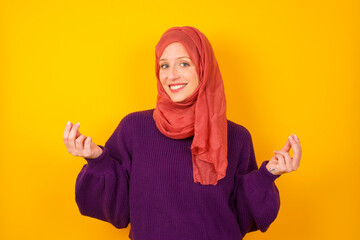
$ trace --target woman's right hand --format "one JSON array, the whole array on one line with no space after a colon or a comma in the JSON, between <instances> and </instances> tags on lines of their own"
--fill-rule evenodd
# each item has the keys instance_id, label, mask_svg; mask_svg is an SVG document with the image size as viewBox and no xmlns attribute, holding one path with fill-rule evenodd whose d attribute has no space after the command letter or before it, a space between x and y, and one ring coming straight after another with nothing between
<instances>
[{"instance_id":1,"label":"woman's right hand","mask_svg":"<svg viewBox=\"0 0 360 240\"><path fill-rule=\"evenodd\" d=\"M80 126L80 123L75 124L75 125L69 121L66 125L65 128L63 138L66 147L69 153L70 153L74 156L77 156L87 158L96 158L100 156L103 151L98 145L92 142L92 138L81 134L78 130Z\"/></svg>"}]
</instances>

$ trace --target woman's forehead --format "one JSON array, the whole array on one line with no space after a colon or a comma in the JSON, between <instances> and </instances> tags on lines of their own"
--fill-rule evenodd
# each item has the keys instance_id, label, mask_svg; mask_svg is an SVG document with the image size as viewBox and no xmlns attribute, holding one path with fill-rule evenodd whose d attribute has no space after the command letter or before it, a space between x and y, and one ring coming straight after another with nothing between
<instances>
[{"instance_id":1,"label":"woman's forehead","mask_svg":"<svg viewBox=\"0 0 360 240\"><path fill-rule=\"evenodd\" d=\"M174 43L169 44L164 50L161 56L160 61L166 59L167 57L178 58L186 57L189 58L189 54L186 48L182 44L178 42L174 42Z\"/></svg>"}]
</instances>

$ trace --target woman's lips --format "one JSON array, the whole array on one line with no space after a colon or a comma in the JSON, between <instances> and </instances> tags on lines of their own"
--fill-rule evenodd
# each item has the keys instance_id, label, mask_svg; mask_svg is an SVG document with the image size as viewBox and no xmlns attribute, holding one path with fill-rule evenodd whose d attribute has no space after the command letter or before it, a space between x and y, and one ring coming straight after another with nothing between
<instances>
[{"instance_id":1,"label":"woman's lips","mask_svg":"<svg viewBox=\"0 0 360 240\"><path fill-rule=\"evenodd\" d=\"M183 84L173 84L169 85L170 91L173 92L177 92L183 89L187 84L185 83ZM171 86L182 86L180 88L172 89Z\"/></svg>"}]
</instances>

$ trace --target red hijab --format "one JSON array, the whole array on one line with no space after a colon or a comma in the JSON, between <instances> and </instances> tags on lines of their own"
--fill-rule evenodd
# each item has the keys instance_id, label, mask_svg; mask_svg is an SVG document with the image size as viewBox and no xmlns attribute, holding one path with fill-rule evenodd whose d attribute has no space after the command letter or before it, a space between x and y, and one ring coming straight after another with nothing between
<instances>
[{"instance_id":1,"label":"red hijab","mask_svg":"<svg viewBox=\"0 0 360 240\"><path fill-rule=\"evenodd\" d=\"M173 139L182 139L194 136L191 147L194 183L199 182L204 185L216 185L218 181L226 176L226 170L228 165L227 156L227 132L226 101L223 83L219 68L211 45L206 36L197 29L189 26L173 27L165 31L157 45L155 51L156 56L155 69L157 80L157 103L153 115L156 125L160 132L166 136ZM195 64L199 79L199 85L190 97L181 102L173 102L164 89L159 78L159 60L164 50L169 44L174 42L181 42L186 49L193 63Z\"/></svg>"}]
</instances>

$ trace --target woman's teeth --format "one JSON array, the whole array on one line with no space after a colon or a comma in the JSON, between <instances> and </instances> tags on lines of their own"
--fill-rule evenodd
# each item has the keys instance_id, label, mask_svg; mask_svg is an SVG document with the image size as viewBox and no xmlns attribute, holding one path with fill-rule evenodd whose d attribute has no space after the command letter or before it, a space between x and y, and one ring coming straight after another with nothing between
<instances>
[{"instance_id":1,"label":"woman's teeth","mask_svg":"<svg viewBox=\"0 0 360 240\"><path fill-rule=\"evenodd\" d=\"M171 89L173 90L181 88L185 86L187 84L182 84L184 85L171 85L170 88Z\"/></svg>"}]
</instances>

